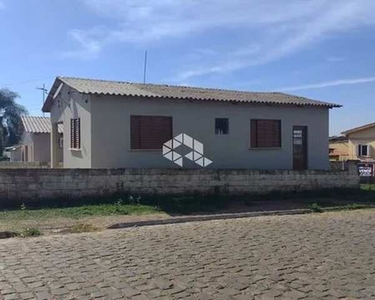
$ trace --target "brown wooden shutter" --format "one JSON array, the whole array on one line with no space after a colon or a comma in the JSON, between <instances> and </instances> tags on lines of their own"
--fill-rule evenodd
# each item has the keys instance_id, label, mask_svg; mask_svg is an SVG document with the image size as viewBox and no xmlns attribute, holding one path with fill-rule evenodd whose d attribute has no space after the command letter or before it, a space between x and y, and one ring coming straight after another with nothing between
<instances>
[{"instance_id":1,"label":"brown wooden shutter","mask_svg":"<svg viewBox=\"0 0 375 300\"><path fill-rule=\"evenodd\" d=\"M257 120L251 120L251 146L252 148L256 148L257 146Z\"/></svg>"},{"instance_id":2,"label":"brown wooden shutter","mask_svg":"<svg viewBox=\"0 0 375 300\"><path fill-rule=\"evenodd\" d=\"M156 116L131 116L131 149L162 149L162 145L167 141L171 139L173 134L172 125L172 117Z\"/></svg>"},{"instance_id":3,"label":"brown wooden shutter","mask_svg":"<svg viewBox=\"0 0 375 300\"><path fill-rule=\"evenodd\" d=\"M80 128L81 124L80 122L80 118L76 119L76 148L79 149L81 148L81 132Z\"/></svg>"},{"instance_id":4,"label":"brown wooden shutter","mask_svg":"<svg viewBox=\"0 0 375 300\"><path fill-rule=\"evenodd\" d=\"M75 132L74 128L75 126L75 121L76 120L72 119L70 121L70 148L74 148Z\"/></svg>"},{"instance_id":5,"label":"brown wooden shutter","mask_svg":"<svg viewBox=\"0 0 375 300\"><path fill-rule=\"evenodd\" d=\"M80 149L81 147L81 128L80 118L75 118L77 119L71 119L70 128L70 148L73 149Z\"/></svg>"},{"instance_id":6,"label":"brown wooden shutter","mask_svg":"<svg viewBox=\"0 0 375 300\"><path fill-rule=\"evenodd\" d=\"M257 148L276 148L281 147L281 120L251 120L252 128L252 147Z\"/></svg>"}]
</instances>

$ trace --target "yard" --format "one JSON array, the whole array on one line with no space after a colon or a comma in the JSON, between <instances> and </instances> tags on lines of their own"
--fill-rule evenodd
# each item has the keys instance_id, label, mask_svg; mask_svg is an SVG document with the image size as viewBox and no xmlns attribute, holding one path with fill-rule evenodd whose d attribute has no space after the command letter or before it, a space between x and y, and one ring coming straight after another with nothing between
<instances>
[{"instance_id":1,"label":"yard","mask_svg":"<svg viewBox=\"0 0 375 300\"><path fill-rule=\"evenodd\" d=\"M82 200L77 202L77 206L68 206L63 203L57 203L55 207L40 206L36 207L28 207L22 204L17 208L0 211L0 232L8 231L23 236L45 234L93 231L99 231L117 223L162 219L189 214L204 214L229 213L299 209L309 209L313 212L319 212L328 207L338 209L354 209L363 208L375 203L375 185L362 185L361 190L306 192L282 194L278 193L266 195L255 195L243 197L198 197L194 196L154 198L150 199L130 196L121 198L105 199L105 203L100 203L101 200L89 201Z\"/></svg>"}]
</instances>

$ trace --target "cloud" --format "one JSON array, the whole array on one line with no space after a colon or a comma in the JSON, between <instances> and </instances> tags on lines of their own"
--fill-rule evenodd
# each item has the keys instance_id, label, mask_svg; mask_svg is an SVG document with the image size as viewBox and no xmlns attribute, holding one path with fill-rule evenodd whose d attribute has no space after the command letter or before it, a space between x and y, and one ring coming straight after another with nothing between
<instances>
[{"instance_id":1,"label":"cloud","mask_svg":"<svg viewBox=\"0 0 375 300\"><path fill-rule=\"evenodd\" d=\"M329 38L331 34L343 33L359 27L374 24L375 0L291 0L287 1L271 0L253 0L250 5L248 0L188 0L184 1L166 0L81 0L88 11L95 15L108 25L102 28L100 33L88 28L73 29L68 35L78 44L78 50L70 52L68 56L85 57L97 57L102 49L112 44L122 43L126 44L151 47L173 40L179 42L182 48L197 52L196 61L181 62L182 70L176 77L176 81L184 81L190 78L216 73L222 74L275 61ZM201 44L218 32L222 32L222 39L229 39L224 48L214 44L207 46ZM211 51L199 51L206 48Z\"/></svg>"},{"instance_id":2,"label":"cloud","mask_svg":"<svg viewBox=\"0 0 375 300\"><path fill-rule=\"evenodd\" d=\"M0 10L1 10L5 9L5 5L1 0L0 2Z\"/></svg>"},{"instance_id":3,"label":"cloud","mask_svg":"<svg viewBox=\"0 0 375 300\"><path fill-rule=\"evenodd\" d=\"M85 60L96 58L100 52L102 48L102 43L99 39L95 39L92 37L95 33L97 34L100 32L97 30L92 30L88 33L84 31L78 30L72 30L68 32L68 37L74 40L79 44L79 49L75 50L67 51L62 54L63 57L72 57L79 58Z\"/></svg>"},{"instance_id":4,"label":"cloud","mask_svg":"<svg viewBox=\"0 0 375 300\"><path fill-rule=\"evenodd\" d=\"M330 87L335 86L348 85L352 85L356 84L365 83L375 82L375 77L363 77L365 78L346 79L342 79L330 81L322 82L320 83L303 85L290 87L285 87L277 90L284 91L293 91L300 90L313 89Z\"/></svg>"}]
</instances>

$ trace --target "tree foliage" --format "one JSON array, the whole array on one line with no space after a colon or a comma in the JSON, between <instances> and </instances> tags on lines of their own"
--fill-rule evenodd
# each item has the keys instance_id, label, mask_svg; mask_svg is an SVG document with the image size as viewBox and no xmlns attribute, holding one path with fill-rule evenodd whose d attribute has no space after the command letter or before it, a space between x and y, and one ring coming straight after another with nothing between
<instances>
[{"instance_id":1,"label":"tree foliage","mask_svg":"<svg viewBox=\"0 0 375 300\"><path fill-rule=\"evenodd\" d=\"M21 114L27 114L27 110L20 104L16 103L16 99L20 97L18 94L7 89L0 89L0 158L2 155L4 147L13 145L19 142L22 134L21 127Z\"/></svg>"}]
</instances>

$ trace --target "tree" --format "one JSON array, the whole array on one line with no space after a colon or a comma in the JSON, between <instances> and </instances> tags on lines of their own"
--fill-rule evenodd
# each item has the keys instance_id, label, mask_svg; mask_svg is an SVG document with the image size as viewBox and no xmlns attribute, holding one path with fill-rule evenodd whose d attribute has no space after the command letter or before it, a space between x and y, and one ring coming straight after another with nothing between
<instances>
[{"instance_id":1,"label":"tree","mask_svg":"<svg viewBox=\"0 0 375 300\"><path fill-rule=\"evenodd\" d=\"M22 133L20 129L21 127L21 114L27 114L27 110L20 104L16 103L16 99L20 97L18 94L7 89L0 89L0 156L1 158L5 146L17 144L20 140Z\"/></svg>"}]
</instances>

